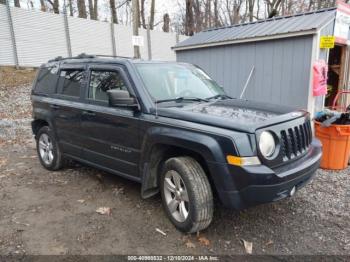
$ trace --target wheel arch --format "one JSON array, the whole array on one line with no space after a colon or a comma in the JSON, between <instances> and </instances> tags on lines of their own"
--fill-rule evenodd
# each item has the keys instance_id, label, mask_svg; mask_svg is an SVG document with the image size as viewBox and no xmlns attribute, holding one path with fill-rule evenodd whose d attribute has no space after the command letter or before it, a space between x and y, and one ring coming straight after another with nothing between
<instances>
[{"instance_id":1,"label":"wheel arch","mask_svg":"<svg viewBox=\"0 0 350 262\"><path fill-rule=\"evenodd\" d=\"M212 172L209 167L208 161L223 161L224 155L217 141L212 137L202 134L185 131L173 130L172 132L152 134L147 134L143 144L143 156L141 159L140 167L142 168L141 177L142 175L142 185L141 194L143 198L148 198L159 192L159 176L163 163L170 158L180 156L188 156L194 158L203 168L206 174L214 192L216 191L212 177Z\"/></svg>"},{"instance_id":2,"label":"wheel arch","mask_svg":"<svg viewBox=\"0 0 350 262\"><path fill-rule=\"evenodd\" d=\"M36 137L38 132L42 127L47 126L51 127L51 126L50 122L44 119L36 119L31 122L32 131L35 137Z\"/></svg>"}]
</instances>

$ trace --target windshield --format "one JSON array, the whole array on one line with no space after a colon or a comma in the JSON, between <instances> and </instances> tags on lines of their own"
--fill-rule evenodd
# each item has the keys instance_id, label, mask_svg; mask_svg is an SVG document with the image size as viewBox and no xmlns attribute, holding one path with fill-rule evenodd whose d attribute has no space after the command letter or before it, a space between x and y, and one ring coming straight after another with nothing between
<instances>
[{"instance_id":1,"label":"windshield","mask_svg":"<svg viewBox=\"0 0 350 262\"><path fill-rule=\"evenodd\" d=\"M148 91L154 100L156 101L180 98L192 98L205 99L214 97L220 95L225 95L223 89L203 71L195 66L178 64L163 64L141 63L136 65L137 69Z\"/></svg>"}]
</instances>

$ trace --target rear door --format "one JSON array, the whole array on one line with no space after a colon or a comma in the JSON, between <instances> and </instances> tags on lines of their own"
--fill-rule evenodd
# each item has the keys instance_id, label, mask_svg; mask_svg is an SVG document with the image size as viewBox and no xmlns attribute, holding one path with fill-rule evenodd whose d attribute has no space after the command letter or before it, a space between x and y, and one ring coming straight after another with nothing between
<instances>
[{"instance_id":1,"label":"rear door","mask_svg":"<svg viewBox=\"0 0 350 262\"><path fill-rule=\"evenodd\" d=\"M84 91L84 85L86 82L86 75L84 66L78 65L71 65L67 66L60 67L59 78L57 88L56 101L50 105L54 113L54 123L56 132L61 149L66 153L73 156L81 156L82 150L82 140L80 135L81 129L81 115L84 107L84 103L82 99Z\"/></svg>"},{"instance_id":2,"label":"rear door","mask_svg":"<svg viewBox=\"0 0 350 262\"><path fill-rule=\"evenodd\" d=\"M136 180L139 180L138 164L140 156L139 125L139 114L132 109L127 107L110 107L108 103L108 99L106 91L112 89L118 89L130 91L132 87L127 76L126 72L122 66L92 65L89 69L89 80L85 96L87 103L87 107L82 113L82 127L84 134L84 158L91 162L112 170L123 176Z\"/></svg>"}]
</instances>

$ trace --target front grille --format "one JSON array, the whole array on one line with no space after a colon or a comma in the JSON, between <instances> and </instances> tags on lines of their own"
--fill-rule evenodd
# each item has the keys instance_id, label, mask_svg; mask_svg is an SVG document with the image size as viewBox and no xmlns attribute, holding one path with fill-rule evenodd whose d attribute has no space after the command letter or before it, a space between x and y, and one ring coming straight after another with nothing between
<instances>
[{"instance_id":1,"label":"front grille","mask_svg":"<svg viewBox=\"0 0 350 262\"><path fill-rule=\"evenodd\" d=\"M312 140L312 133L310 121L309 120L304 123L297 126L292 127L285 130L280 131L281 137L281 150L282 156L284 161L290 160L301 155L306 152Z\"/></svg>"}]
</instances>

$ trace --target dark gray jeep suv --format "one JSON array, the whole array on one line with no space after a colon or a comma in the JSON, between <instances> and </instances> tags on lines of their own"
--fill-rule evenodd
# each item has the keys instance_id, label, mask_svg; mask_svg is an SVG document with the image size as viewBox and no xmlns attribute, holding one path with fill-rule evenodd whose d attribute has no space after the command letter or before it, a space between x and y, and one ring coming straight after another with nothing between
<instances>
[{"instance_id":1,"label":"dark gray jeep suv","mask_svg":"<svg viewBox=\"0 0 350 262\"><path fill-rule=\"evenodd\" d=\"M63 167L66 159L72 159L141 183L141 195L145 198L155 195L160 191L165 211L172 222L180 231L195 232L206 228L212 221L215 195L227 208L241 209L262 203L275 201L291 196L311 179L319 165L321 154L321 143L312 137L309 113L301 110L231 98L204 72L194 65L166 62L152 62L119 58L104 58L96 56L83 55L73 58L56 58L41 66L32 90L33 118L32 127L37 143L37 149L41 165L50 170L57 170Z\"/></svg>"}]
</instances>

